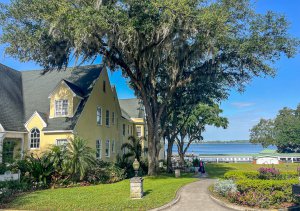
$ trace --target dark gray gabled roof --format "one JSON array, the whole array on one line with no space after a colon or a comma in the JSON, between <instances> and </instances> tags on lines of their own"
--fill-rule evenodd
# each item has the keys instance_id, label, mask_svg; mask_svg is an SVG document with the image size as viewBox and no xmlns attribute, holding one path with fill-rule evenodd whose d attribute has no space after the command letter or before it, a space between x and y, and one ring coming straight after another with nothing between
<instances>
[{"instance_id":1,"label":"dark gray gabled roof","mask_svg":"<svg viewBox=\"0 0 300 211\"><path fill-rule=\"evenodd\" d=\"M133 99L119 99L120 106L122 110L123 110L132 118L143 118L145 117L144 112L143 106L140 100L136 98L131 98Z\"/></svg>"},{"instance_id":2,"label":"dark gray gabled roof","mask_svg":"<svg viewBox=\"0 0 300 211\"><path fill-rule=\"evenodd\" d=\"M47 119L47 126L43 131L66 130L72 130L76 124L77 120L81 113L93 87L95 82L98 78L103 67L99 65L90 65L92 66L87 66L75 68L68 68L64 71L54 71L46 73L42 75L42 71L22 71L23 87L24 104L25 112L25 116L26 122L36 110L44 115L49 116L50 105L48 97L50 93L54 90L58 83L63 79L69 87L77 94L83 98L75 114L72 118L65 118L63 117Z\"/></svg>"},{"instance_id":3,"label":"dark gray gabled roof","mask_svg":"<svg viewBox=\"0 0 300 211\"><path fill-rule=\"evenodd\" d=\"M25 131L24 122L24 111L23 107L22 86L22 82L21 73L8 67L4 65L0 64L0 123L4 128L5 130L10 131Z\"/></svg>"},{"instance_id":4,"label":"dark gray gabled roof","mask_svg":"<svg viewBox=\"0 0 300 211\"><path fill-rule=\"evenodd\" d=\"M84 93L83 95L81 88L71 82L68 82L70 81L64 79L63 81L64 81L67 85L76 95L80 97L84 97Z\"/></svg>"},{"instance_id":5,"label":"dark gray gabled roof","mask_svg":"<svg viewBox=\"0 0 300 211\"><path fill-rule=\"evenodd\" d=\"M36 111L47 124L45 131L62 130L72 130L76 124L77 120L80 115L96 81L101 73L102 66L98 65L94 65L75 68L68 68L64 71L54 71L42 74L42 70L30 71L24 71L20 72L0 64L0 124L8 131L26 131L24 125L34 113ZM48 96L54 90L58 83L63 80L67 84L74 93L82 98L82 99L75 114L72 118L55 118L49 119L50 102Z\"/></svg>"}]
</instances>

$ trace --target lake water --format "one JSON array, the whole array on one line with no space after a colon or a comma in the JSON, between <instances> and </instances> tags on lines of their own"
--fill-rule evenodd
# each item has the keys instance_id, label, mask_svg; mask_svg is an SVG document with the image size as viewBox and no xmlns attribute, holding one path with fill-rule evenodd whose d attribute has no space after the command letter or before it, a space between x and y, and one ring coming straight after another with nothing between
<instances>
[{"instance_id":1,"label":"lake water","mask_svg":"<svg viewBox=\"0 0 300 211\"><path fill-rule=\"evenodd\" d=\"M193 143L195 144L191 144L187 152L187 154L192 154L190 153L197 154L255 154L260 152L265 149L261 145L257 145L249 143L235 143L221 144L197 143ZM178 153L176 144L174 144L173 149L173 154L177 154ZM271 146L266 149L275 149L276 151L276 146ZM167 145L166 148L167 150Z\"/></svg>"}]
</instances>

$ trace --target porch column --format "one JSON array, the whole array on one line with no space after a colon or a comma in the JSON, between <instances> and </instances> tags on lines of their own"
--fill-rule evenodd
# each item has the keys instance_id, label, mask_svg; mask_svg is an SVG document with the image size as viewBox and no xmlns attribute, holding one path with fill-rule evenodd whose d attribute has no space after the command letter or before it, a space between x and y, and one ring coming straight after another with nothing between
<instances>
[{"instance_id":1,"label":"porch column","mask_svg":"<svg viewBox=\"0 0 300 211\"><path fill-rule=\"evenodd\" d=\"M5 135L5 133L0 133L0 163L2 163L3 148L3 142Z\"/></svg>"}]
</instances>

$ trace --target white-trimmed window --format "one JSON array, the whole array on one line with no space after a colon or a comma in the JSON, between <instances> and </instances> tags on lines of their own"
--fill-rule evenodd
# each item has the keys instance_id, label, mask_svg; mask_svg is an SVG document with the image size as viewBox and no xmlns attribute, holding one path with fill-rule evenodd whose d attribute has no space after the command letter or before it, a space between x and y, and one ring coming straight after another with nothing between
<instances>
[{"instance_id":1,"label":"white-trimmed window","mask_svg":"<svg viewBox=\"0 0 300 211\"><path fill-rule=\"evenodd\" d=\"M102 149L102 141L100 140L96 140L96 157L97 159L101 159Z\"/></svg>"},{"instance_id":2,"label":"white-trimmed window","mask_svg":"<svg viewBox=\"0 0 300 211\"><path fill-rule=\"evenodd\" d=\"M125 124L123 124L123 130L122 131L124 137L125 135Z\"/></svg>"},{"instance_id":3,"label":"white-trimmed window","mask_svg":"<svg viewBox=\"0 0 300 211\"><path fill-rule=\"evenodd\" d=\"M128 136L130 133L130 128L129 130L130 126L128 124L127 131Z\"/></svg>"},{"instance_id":4,"label":"white-trimmed window","mask_svg":"<svg viewBox=\"0 0 300 211\"><path fill-rule=\"evenodd\" d=\"M35 128L33 128L30 133L30 148L39 148L40 146L40 133L39 129Z\"/></svg>"},{"instance_id":5,"label":"white-trimmed window","mask_svg":"<svg viewBox=\"0 0 300 211\"><path fill-rule=\"evenodd\" d=\"M106 140L105 149L105 155L106 157L110 157L110 140Z\"/></svg>"},{"instance_id":6,"label":"white-trimmed window","mask_svg":"<svg viewBox=\"0 0 300 211\"><path fill-rule=\"evenodd\" d=\"M115 112L112 112L112 125L116 124L115 123Z\"/></svg>"},{"instance_id":7,"label":"white-trimmed window","mask_svg":"<svg viewBox=\"0 0 300 211\"><path fill-rule=\"evenodd\" d=\"M115 152L115 140L112 140L112 142L111 146L112 150L111 150L114 154Z\"/></svg>"},{"instance_id":8,"label":"white-trimmed window","mask_svg":"<svg viewBox=\"0 0 300 211\"><path fill-rule=\"evenodd\" d=\"M66 146L68 144L68 140L66 139L56 139L56 145L59 146Z\"/></svg>"},{"instance_id":9,"label":"white-trimmed window","mask_svg":"<svg viewBox=\"0 0 300 211\"><path fill-rule=\"evenodd\" d=\"M102 108L101 107L97 107L96 116L96 120L98 125L102 125Z\"/></svg>"},{"instance_id":10,"label":"white-trimmed window","mask_svg":"<svg viewBox=\"0 0 300 211\"><path fill-rule=\"evenodd\" d=\"M137 137L141 137L142 136L141 131L142 133L142 129L141 126L137 126L136 129Z\"/></svg>"},{"instance_id":11,"label":"white-trimmed window","mask_svg":"<svg viewBox=\"0 0 300 211\"><path fill-rule=\"evenodd\" d=\"M110 116L109 118L110 114L109 116L109 110L106 110L106 126L109 126L110 122L109 121Z\"/></svg>"},{"instance_id":12,"label":"white-trimmed window","mask_svg":"<svg viewBox=\"0 0 300 211\"><path fill-rule=\"evenodd\" d=\"M55 100L55 115L56 117L63 116L67 116L68 114L68 100Z\"/></svg>"}]
</instances>

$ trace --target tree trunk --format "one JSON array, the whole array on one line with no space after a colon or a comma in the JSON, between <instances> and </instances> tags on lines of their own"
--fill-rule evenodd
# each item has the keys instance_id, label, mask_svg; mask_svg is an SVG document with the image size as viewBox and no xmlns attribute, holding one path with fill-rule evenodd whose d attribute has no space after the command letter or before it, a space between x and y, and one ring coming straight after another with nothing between
<instances>
[{"instance_id":1,"label":"tree trunk","mask_svg":"<svg viewBox=\"0 0 300 211\"><path fill-rule=\"evenodd\" d=\"M149 176L153 176L157 175L158 164L157 149L157 144L158 146L160 139L159 141L158 131L154 129L157 127L153 127L153 126L150 121L148 123L147 121L148 129L148 174Z\"/></svg>"},{"instance_id":2,"label":"tree trunk","mask_svg":"<svg viewBox=\"0 0 300 211\"><path fill-rule=\"evenodd\" d=\"M172 149L174 142L175 141L169 140L168 141L167 156L167 171L168 173L172 173L173 172L172 163L171 156L172 158Z\"/></svg>"},{"instance_id":3,"label":"tree trunk","mask_svg":"<svg viewBox=\"0 0 300 211\"><path fill-rule=\"evenodd\" d=\"M184 159L184 155L186 155L182 152L177 153L179 154L180 162L180 163L181 168L184 164L185 162Z\"/></svg>"}]
</instances>

